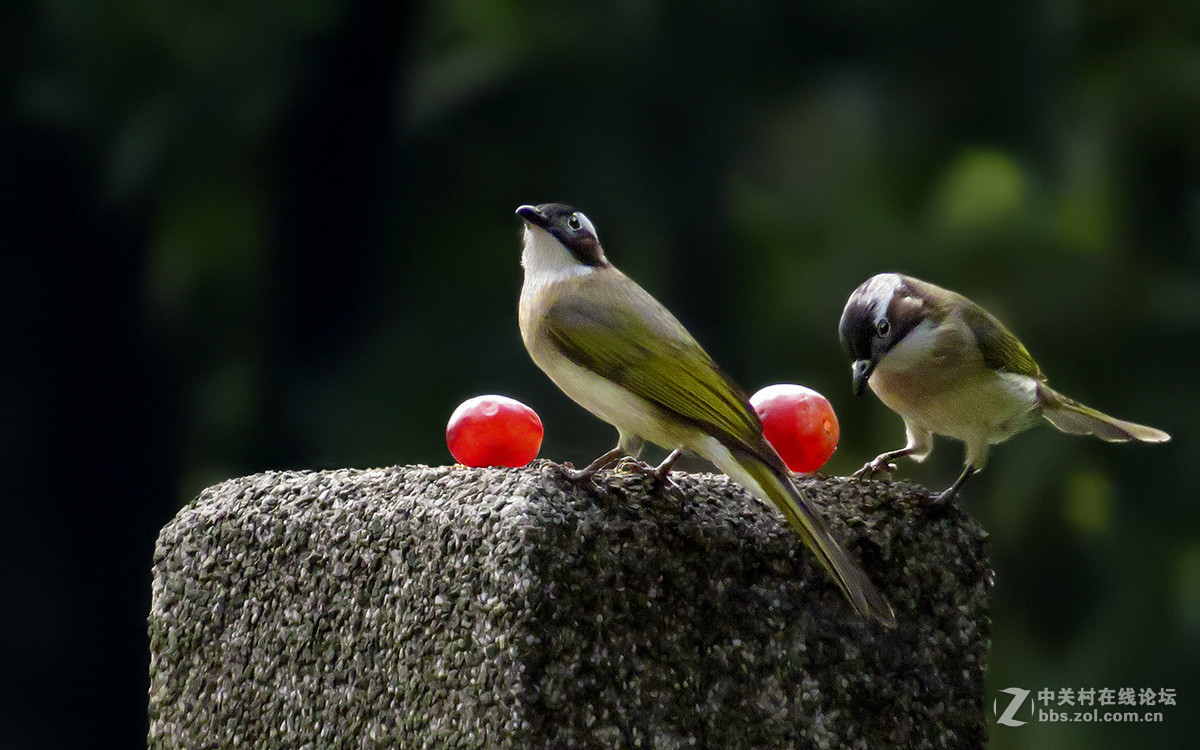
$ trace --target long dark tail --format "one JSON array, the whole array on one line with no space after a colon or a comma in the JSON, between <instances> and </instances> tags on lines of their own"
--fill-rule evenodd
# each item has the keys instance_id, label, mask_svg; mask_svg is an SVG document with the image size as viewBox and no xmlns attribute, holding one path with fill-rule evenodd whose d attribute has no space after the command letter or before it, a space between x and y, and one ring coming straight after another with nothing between
<instances>
[{"instance_id":1,"label":"long dark tail","mask_svg":"<svg viewBox=\"0 0 1200 750\"><path fill-rule=\"evenodd\" d=\"M780 509L789 522L860 615L874 618L887 627L895 627L897 623L891 605L869 579L858 563L854 561L834 537L820 514L802 496L782 466L775 468L750 454L731 454L736 464L729 466L718 464L719 468L756 494L769 500Z\"/></svg>"},{"instance_id":2,"label":"long dark tail","mask_svg":"<svg viewBox=\"0 0 1200 750\"><path fill-rule=\"evenodd\" d=\"M1170 434L1155 428L1114 418L1071 399L1042 384L1037 394L1042 405L1042 416L1058 429L1068 434L1093 435L1108 442L1124 442L1135 440L1151 443L1160 443L1170 440Z\"/></svg>"}]
</instances>

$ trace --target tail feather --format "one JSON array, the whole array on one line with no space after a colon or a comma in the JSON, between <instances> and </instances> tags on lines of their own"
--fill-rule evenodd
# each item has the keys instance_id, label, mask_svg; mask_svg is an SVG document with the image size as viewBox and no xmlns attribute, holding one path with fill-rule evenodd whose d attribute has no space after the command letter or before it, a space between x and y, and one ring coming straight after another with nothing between
<instances>
[{"instance_id":1,"label":"tail feather","mask_svg":"<svg viewBox=\"0 0 1200 750\"><path fill-rule=\"evenodd\" d=\"M732 456L732 465L718 464L719 468L752 491L768 499L781 510L789 522L860 615L874 618L887 627L895 627L897 623L891 605L870 580L859 564L852 559L832 534L821 515L805 500L783 468L773 468L754 456Z\"/></svg>"},{"instance_id":2,"label":"tail feather","mask_svg":"<svg viewBox=\"0 0 1200 750\"><path fill-rule=\"evenodd\" d=\"M1043 385L1038 393L1043 405L1042 416L1060 431L1070 434L1093 435L1108 442L1124 442L1135 440L1151 443L1160 443L1170 440L1170 434L1155 428L1115 418L1077 402Z\"/></svg>"}]
</instances>

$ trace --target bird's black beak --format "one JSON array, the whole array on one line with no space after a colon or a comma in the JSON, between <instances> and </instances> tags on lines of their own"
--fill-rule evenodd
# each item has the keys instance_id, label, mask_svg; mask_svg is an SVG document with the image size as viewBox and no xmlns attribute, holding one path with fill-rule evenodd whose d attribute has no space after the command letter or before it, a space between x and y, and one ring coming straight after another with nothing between
<instances>
[{"instance_id":1,"label":"bird's black beak","mask_svg":"<svg viewBox=\"0 0 1200 750\"><path fill-rule=\"evenodd\" d=\"M537 207L530 205L522 205L516 210L516 214L529 224L544 229L548 227L550 223L549 218Z\"/></svg>"},{"instance_id":2,"label":"bird's black beak","mask_svg":"<svg viewBox=\"0 0 1200 750\"><path fill-rule=\"evenodd\" d=\"M855 361L852 366L853 384L853 391L855 396L861 395L875 367L875 361L867 359L861 359Z\"/></svg>"}]
</instances>

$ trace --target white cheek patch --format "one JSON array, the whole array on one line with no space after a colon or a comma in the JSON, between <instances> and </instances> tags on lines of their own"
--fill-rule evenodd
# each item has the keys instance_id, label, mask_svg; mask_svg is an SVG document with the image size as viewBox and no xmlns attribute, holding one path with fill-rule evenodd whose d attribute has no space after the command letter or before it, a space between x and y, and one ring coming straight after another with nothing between
<instances>
[{"instance_id":1,"label":"white cheek patch","mask_svg":"<svg viewBox=\"0 0 1200 750\"><path fill-rule=\"evenodd\" d=\"M547 232L541 229L526 225L524 230L523 241L522 265L525 269L525 284L531 291L552 283L577 276L585 275L595 270L593 267L580 263L560 242Z\"/></svg>"},{"instance_id":2,"label":"white cheek patch","mask_svg":"<svg viewBox=\"0 0 1200 750\"><path fill-rule=\"evenodd\" d=\"M902 340L895 344L889 352L880 360L880 367L887 369L903 369L927 363L934 352L939 343L935 324L926 319L909 331Z\"/></svg>"}]
</instances>

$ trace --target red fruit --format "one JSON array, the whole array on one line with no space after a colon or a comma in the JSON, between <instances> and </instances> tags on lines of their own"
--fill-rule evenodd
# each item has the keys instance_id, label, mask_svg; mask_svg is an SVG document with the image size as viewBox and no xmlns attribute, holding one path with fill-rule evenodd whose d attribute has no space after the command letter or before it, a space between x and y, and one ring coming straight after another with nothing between
<instances>
[{"instance_id":1,"label":"red fruit","mask_svg":"<svg viewBox=\"0 0 1200 750\"><path fill-rule=\"evenodd\" d=\"M807 387L791 384L778 384L763 388L751 397L750 402L762 420L765 436L793 472L813 472L822 466L835 452L840 434L837 418L831 405L822 395Z\"/></svg>"},{"instance_id":2,"label":"red fruit","mask_svg":"<svg viewBox=\"0 0 1200 750\"><path fill-rule=\"evenodd\" d=\"M498 395L483 395L466 400L455 409L447 426L446 437L449 450L457 461L469 467L497 466L518 467L526 465L538 455L543 435L543 427L539 417L532 408L514 399Z\"/></svg>"}]
</instances>

